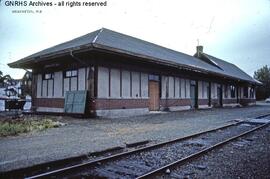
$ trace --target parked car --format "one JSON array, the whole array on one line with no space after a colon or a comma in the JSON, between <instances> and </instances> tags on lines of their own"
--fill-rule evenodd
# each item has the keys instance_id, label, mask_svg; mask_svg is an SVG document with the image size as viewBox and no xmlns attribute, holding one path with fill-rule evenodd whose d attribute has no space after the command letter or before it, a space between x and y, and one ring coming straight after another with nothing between
<instances>
[{"instance_id":1,"label":"parked car","mask_svg":"<svg viewBox=\"0 0 270 179\"><path fill-rule=\"evenodd\" d=\"M266 103L270 103L270 97L268 98L266 98L265 101Z\"/></svg>"}]
</instances>

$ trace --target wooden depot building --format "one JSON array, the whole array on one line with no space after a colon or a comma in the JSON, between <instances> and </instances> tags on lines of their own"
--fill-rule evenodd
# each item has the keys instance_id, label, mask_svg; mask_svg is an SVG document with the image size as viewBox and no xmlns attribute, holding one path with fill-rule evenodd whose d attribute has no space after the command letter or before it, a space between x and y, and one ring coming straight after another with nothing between
<instances>
[{"instance_id":1,"label":"wooden depot building","mask_svg":"<svg viewBox=\"0 0 270 179\"><path fill-rule=\"evenodd\" d=\"M130 36L103 28L64 43L52 47L31 55L15 62L9 64L9 66L15 68L32 69L32 109L34 112L59 113L74 113L112 117L145 114L151 111L169 110L172 111L197 108L206 108L228 106L255 104L256 100L255 93L255 88L259 83L236 66L223 60L217 58L203 52L202 46L198 46L194 56L189 55L153 44Z\"/></svg>"}]
</instances>

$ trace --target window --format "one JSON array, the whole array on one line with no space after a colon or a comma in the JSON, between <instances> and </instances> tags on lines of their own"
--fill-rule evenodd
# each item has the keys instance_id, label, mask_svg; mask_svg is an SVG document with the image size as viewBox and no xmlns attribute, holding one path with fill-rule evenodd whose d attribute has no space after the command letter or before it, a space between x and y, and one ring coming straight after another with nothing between
<instances>
[{"instance_id":1,"label":"window","mask_svg":"<svg viewBox=\"0 0 270 179\"><path fill-rule=\"evenodd\" d=\"M50 97L54 95L53 91L54 85L54 73L44 73L42 77L43 79L41 83L41 96L46 97L50 96Z\"/></svg>"},{"instance_id":2,"label":"window","mask_svg":"<svg viewBox=\"0 0 270 179\"><path fill-rule=\"evenodd\" d=\"M54 77L53 73L47 73L43 74L43 80L46 80L53 79L53 75Z\"/></svg>"},{"instance_id":3,"label":"window","mask_svg":"<svg viewBox=\"0 0 270 179\"><path fill-rule=\"evenodd\" d=\"M154 81L160 81L160 76L156 75L149 74L149 80Z\"/></svg>"},{"instance_id":4,"label":"window","mask_svg":"<svg viewBox=\"0 0 270 179\"><path fill-rule=\"evenodd\" d=\"M64 74L65 78L77 77L78 73L78 71L76 70L69 70L65 71L65 76Z\"/></svg>"},{"instance_id":5,"label":"window","mask_svg":"<svg viewBox=\"0 0 270 179\"><path fill-rule=\"evenodd\" d=\"M236 90L235 92L235 86L232 86L231 84L230 88L231 94L231 98L235 98L235 94Z\"/></svg>"}]
</instances>

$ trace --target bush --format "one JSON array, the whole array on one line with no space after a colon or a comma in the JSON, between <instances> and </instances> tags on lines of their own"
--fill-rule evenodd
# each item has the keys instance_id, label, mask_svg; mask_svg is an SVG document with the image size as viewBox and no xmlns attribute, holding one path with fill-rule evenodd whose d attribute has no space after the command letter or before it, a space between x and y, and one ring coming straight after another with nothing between
<instances>
[{"instance_id":1,"label":"bush","mask_svg":"<svg viewBox=\"0 0 270 179\"><path fill-rule=\"evenodd\" d=\"M0 136L6 136L17 135L21 133L25 133L33 131L39 131L50 128L58 127L62 125L60 122L54 121L50 119L44 118L46 119L42 119L36 120L37 119L16 120L0 121Z\"/></svg>"}]
</instances>

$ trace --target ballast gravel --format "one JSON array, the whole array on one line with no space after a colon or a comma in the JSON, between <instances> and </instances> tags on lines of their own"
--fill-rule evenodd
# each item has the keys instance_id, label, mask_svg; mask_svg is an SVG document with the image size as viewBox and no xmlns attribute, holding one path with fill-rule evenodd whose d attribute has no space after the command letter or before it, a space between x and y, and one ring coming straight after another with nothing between
<instances>
[{"instance_id":1,"label":"ballast gravel","mask_svg":"<svg viewBox=\"0 0 270 179\"><path fill-rule=\"evenodd\" d=\"M118 146L125 147L125 143L130 143L147 140L155 142L159 142L189 135L202 131L208 130L228 124L235 120L251 118L263 114L270 113L270 105L257 105L253 106L240 108L226 108L202 110L190 111L172 112L134 117L111 119L104 119L100 118L90 119L79 119L68 117L56 117L57 120L66 124L66 125L59 128L53 128L40 132L25 134L19 136L0 138L0 171L6 171L38 164L70 157L77 156Z\"/></svg>"},{"instance_id":2,"label":"ballast gravel","mask_svg":"<svg viewBox=\"0 0 270 179\"><path fill-rule=\"evenodd\" d=\"M176 178L187 179L191 178L202 179L208 178L209 179L225 178L232 179L236 178L241 179L251 179L256 178L265 179L269 179L270 173L270 148L269 144L270 138L270 126L259 130L240 138L235 141L225 145L223 147L214 150L205 155L194 160L182 166L177 167L171 170L170 174L165 174L156 178Z\"/></svg>"}]
</instances>

